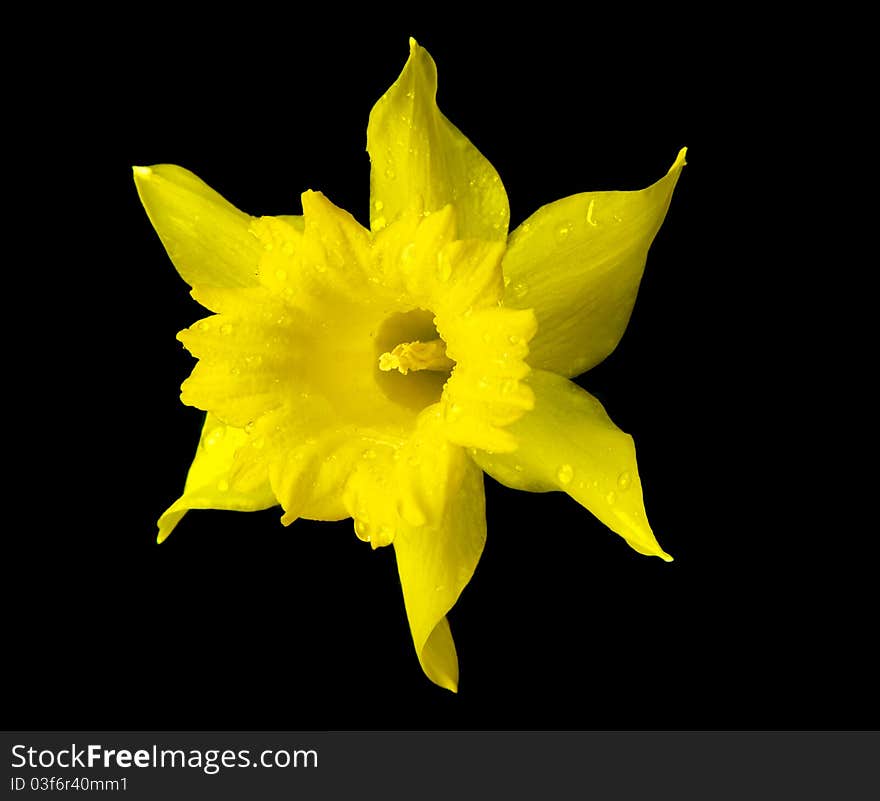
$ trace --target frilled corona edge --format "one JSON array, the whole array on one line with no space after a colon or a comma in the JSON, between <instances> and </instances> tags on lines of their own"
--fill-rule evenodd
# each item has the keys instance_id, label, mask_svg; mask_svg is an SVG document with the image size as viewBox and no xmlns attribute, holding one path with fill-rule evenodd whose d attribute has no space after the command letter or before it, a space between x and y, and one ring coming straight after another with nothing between
<instances>
[{"instance_id":1,"label":"frilled corona edge","mask_svg":"<svg viewBox=\"0 0 880 801\"><path fill-rule=\"evenodd\" d=\"M538 492L561 489L642 553L671 559L659 546L646 519L632 438L618 429L595 398L568 380L603 360L619 342L632 310L650 245L664 218L686 156L683 148L666 176L642 191L581 193L542 207L510 234L508 198L496 170L436 107L436 68L429 54L412 40L403 73L371 111L366 139L371 162L369 230L316 191L302 194L302 215L253 218L237 209L190 172L174 165L133 168L135 181L144 208L177 270L210 314L178 335L198 362L182 388L182 402L206 411L205 425L182 495L159 519L159 542L165 539L189 510L203 508L249 511L281 505L283 521L353 519L356 536L375 547L393 545L416 653L428 678L445 688L458 689L458 661L446 616L473 574L487 536L482 471L509 487Z\"/></svg>"}]
</instances>

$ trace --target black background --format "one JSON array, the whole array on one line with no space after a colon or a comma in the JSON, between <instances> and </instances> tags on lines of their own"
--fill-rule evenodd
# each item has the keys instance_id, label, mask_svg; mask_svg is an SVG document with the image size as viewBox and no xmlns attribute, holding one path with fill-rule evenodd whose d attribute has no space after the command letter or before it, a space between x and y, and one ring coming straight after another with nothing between
<instances>
[{"instance_id":1,"label":"black background","mask_svg":"<svg viewBox=\"0 0 880 801\"><path fill-rule=\"evenodd\" d=\"M394 17L315 22L254 9L239 17L186 23L174 16L76 21L76 35L64 37L64 21L29 56L49 68L19 91L26 107L21 163L38 169L16 226L28 293L19 297L32 323L16 330L21 415L7 420L12 436L25 438L9 503L23 514L7 527L4 578L6 691L4 729L330 729L861 728L877 723L867 648L875 604L849 540L820 520L808 520L813 485L793 485L785 433L798 410L777 398L786 363L762 361L778 338L755 330L777 268L754 233L771 229L771 213L754 198L777 179L753 162L754 137L772 138L771 114L777 101L756 61L763 42L734 33L737 20L593 18L585 25L554 10L479 26L447 9L428 24ZM279 524L279 512L192 512L163 546L155 545L155 519L179 495L201 426L201 413L180 404L177 389L194 364L173 337L202 314L171 266L137 199L130 165L170 162L186 166L249 214L297 213L300 191L318 188L365 223L368 215L367 114L406 62L409 34L430 50L439 67L439 105L498 169L510 198L513 227L540 205L582 190L641 188L664 174L683 144L690 152L666 221L654 244L630 326L614 355L577 381L600 399L615 422L635 437L648 516L673 564L637 555L565 495L516 493L487 480L489 539L478 570L450 616L462 670L458 696L437 688L424 677L413 652L391 549L373 551L354 537L350 522Z\"/></svg>"}]
</instances>

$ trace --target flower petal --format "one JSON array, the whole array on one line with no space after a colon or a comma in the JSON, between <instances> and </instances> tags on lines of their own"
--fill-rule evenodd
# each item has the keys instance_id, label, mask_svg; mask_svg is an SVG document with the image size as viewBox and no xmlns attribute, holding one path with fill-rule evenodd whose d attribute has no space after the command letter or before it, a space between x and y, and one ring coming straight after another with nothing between
<instances>
[{"instance_id":1,"label":"flower petal","mask_svg":"<svg viewBox=\"0 0 880 801\"><path fill-rule=\"evenodd\" d=\"M644 190L629 192L596 192L574 195L542 207L512 233L502 267L509 287L504 300L507 306L523 309L534 308L538 321L538 332L530 344L530 365L566 376L575 376L595 366L614 350L626 327L634 304L650 244L662 224L685 159L686 149L682 149L666 176Z\"/></svg>"},{"instance_id":2,"label":"flower petal","mask_svg":"<svg viewBox=\"0 0 880 801\"><path fill-rule=\"evenodd\" d=\"M257 284L256 269L261 252L260 244L248 231L252 218L237 209L192 173L178 166L164 164L151 167L134 167L134 179L142 203L169 256L180 275L190 286L201 285L217 287L253 286Z\"/></svg>"},{"instance_id":3,"label":"flower petal","mask_svg":"<svg viewBox=\"0 0 880 801\"><path fill-rule=\"evenodd\" d=\"M452 636L445 616L455 603L473 574L484 547L486 535L485 503L482 473L466 456L459 448L455 473L460 475L459 487L450 486L448 494L449 500L441 523L436 526L403 526L393 540L409 623L419 661L428 678L440 686L457 692L458 678L458 661Z\"/></svg>"},{"instance_id":4,"label":"flower petal","mask_svg":"<svg viewBox=\"0 0 880 801\"><path fill-rule=\"evenodd\" d=\"M237 481L231 473L236 453L248 440L248 435L244 430L227 426L209 413L205 421L197 450L187 476L183 495L163 513L158 522L159 533L158 542L164 541L188 511L196 508L242 511L255 511L268 508L277 504L266 475L257 481Z\"/></svg>"},{"instance_id":5,"label":"flower petal","mask_svg":"<svg viewBox=\"0 0 880 801\"><path fill-rule=\"evenodd\" d=\"M507 429L519 440L519 448L511 454L489 454L484 451L470 451L476 463L500 483L513 488L535 492L562 490L571 496L615 532L623 536L634 550L645 555L656 555L667 561L672 561L656 541L645 514L633 440L612 423L598 400L567 379L545 371L533 370L525 381L535 393L535 407Z\"/></svg>"},{"instance_id":6,"label":"flower petal","mask_svg":"<svg viewBox=\"0 0 880 801\"><path fill-rule=\"evenodd\" d=\"M437 74L433 58L411 38L410 56L399 78L375 105L370 115L367 134L367 148L371 161L371 229L376 232L398 218L420 200L423 212L430 213L452 203L459 214L459 237L464 239L506 240L509 221L509 207L505 190L496 171L470 142L439 110L436 104Z\"/></svg>"}]
</instances>

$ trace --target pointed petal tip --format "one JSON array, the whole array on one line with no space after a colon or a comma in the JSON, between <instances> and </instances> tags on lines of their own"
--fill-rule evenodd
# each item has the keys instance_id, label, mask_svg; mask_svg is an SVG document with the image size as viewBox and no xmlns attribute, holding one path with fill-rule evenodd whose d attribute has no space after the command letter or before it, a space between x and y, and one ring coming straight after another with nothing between
<instances>
[{"instance_id":1,"label":"pointed petal tip","mask_svg":"<svg viewBox=\"0 0 880 801\"><path fill-rule=\"evenodd\" d=\"M142 180L148 180L153 176L153 171L151 167L139 166L132 166L132 169L135 180L141 179Z\"/></svg>"},{"instance_id":2,"label":"pointed petal tip","mask_svg":"<svg viewBox=\"0 0 880 801\"><path fill-rule=\"evenodd\" d=\"M410 52L411 54L416 51L419 47L418 43L414 37L410 36L409 41Z\"/></svg>"},{"instance_id":3,"label":"pointed petal tip","mask_svg":"<svg viewBox=\"0 0 880 801\"><path fill-rule=\"evenodd\" d=\"M436 685L453 693L458 694L458 680L448 675L439 675L429 675L429 677Z\"/></svg>"},{"instance_id":4,"label":"pointed petal tip","mask_svg":"<svg viewBox=\"0 0 880 801\"><path fill-rule=\"evenodd\" d=\"M160 529L157 535L156 542L157 544L161 544L167 539L171 532L170 530L166 530Z\"/></svg>"}]
</instances>

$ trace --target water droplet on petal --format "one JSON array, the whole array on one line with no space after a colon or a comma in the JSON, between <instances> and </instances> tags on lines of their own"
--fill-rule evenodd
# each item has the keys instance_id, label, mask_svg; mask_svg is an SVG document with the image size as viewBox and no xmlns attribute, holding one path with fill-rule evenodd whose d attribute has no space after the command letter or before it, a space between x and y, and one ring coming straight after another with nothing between
<instances>
[{"instance_id":1,"label":"water droplet on petal","mask_svg":"<svg viewBox=\"0 0 880 801\"><path fill-rule=\"evenodd\" d=\"M612 504L615 503L616 499L616 493L613 491L609 491L606 496L606 500L608 504Z\"/></svg>"},{"instance_id":2,"label":"water droplet on petal","mask_svg":"<svg viewBox=\"0 0 880 801\"><path fill-rule=\"evenodd\" d=\"M382 545L388 545L394 540L394 530L387 526L381 526L379 529L377 539L377 544Z\"/></svg>"},{"instance_id":3,"label":"water droplet on petal","mask_svg":"<svg viewBox=\"0 0 880 801\"><path fill-rule=\"evenodd\" d=\"M453 402L446 407L445 412L446 421L453 422L460 418L462 411L462 407L457 403Z\"/></svg>"},{"instance_id":4,"label":"water droplet on petal","mask_svg":"<svg viewBox=\"0 0 880 801\"><path fill-rule=\"evenodd\" d=\"M372 460L376 458L376 452L372 449L368 449L363 452L362 458L366 460Z\"/></svg>"},{"instance_id":5,"label":"water droplet on petal","mask_svg":"<svg viewBox=\"0 0 880 801\"><path fill-rule=\"evenodd\" d=\"M516 298L521 298L525 296L528 290L528 286L523 283L515 283L512 288L513 294Z\"/></svg>"},{"instance_id":6,"label":"water droplet on petal","mask_svg":"<svg viewBox=\"0 0 880 801\"><path fill-rule=\"evenodd\" d=\"M618 476L617 483L618 487L620 491L624 491L628 490L631 486L632 480L630 473L625 471Z\"/></svg>"},{"instance_id":7,"label":"water droplet on petal","mask_svg":"<svg viewBox=\"0 0 880 801\"><path fill-rule=\"evenodd\" d=\"M364 521L360 519L356 519L354 522L354 529L357 537L364 542L370 542L371 536L369 525Z\"/></svg>"},{"instance_id":8,"label":"water droplet on petal","mask_svg":"<svg viewBox=\"0 0 880 801\"><path fill-rule=\"evenodd\" d=\"M384 207L384 203L380 200L378 200L374 202L374 207L377 212L381 212Z\"/></svg>"},{"instance_id":9,"label":"water droplet on petal","mask_svg":"<svg viewBox=\"0 0 880 801\"><path fill-rule=\"evenodd\" d=\"M566 485L570 483L573 477L574 471L571 465L566 463L560 466L557 472L557 479L561 484Z\"/></svg>"},{"instance_id":10,"label":"water droplet on petal","mask_svg":"<svg viewBox=\"0 0 880 801\"><path fill-rule=\"evenodd\" d=\"M210 431L205 438L204 445L207 448L211 448L217 445L224 437L226 431L225 426L218 426Z\"/></svg>"},{"instance_id":11,"label":"water droplet on petal","mask_svg":"<svg viewBox=\"0 0 880 801\"><path fill-rule=\"evenodd\" d=\"M565 222L557 227L555 234L557 241L561 243L565 241L571 233L573 226L571 222Z\"/></svg>"}]
</instances>

